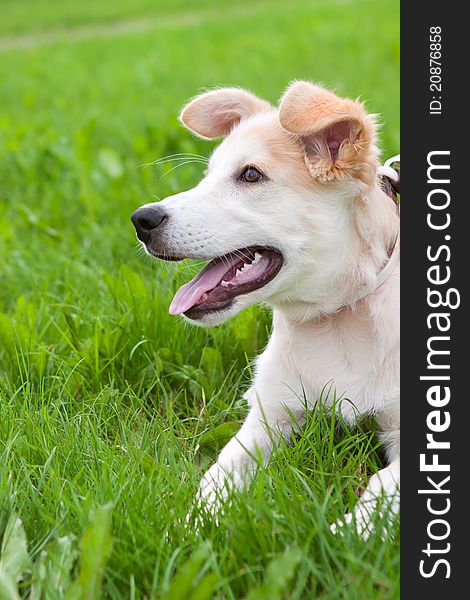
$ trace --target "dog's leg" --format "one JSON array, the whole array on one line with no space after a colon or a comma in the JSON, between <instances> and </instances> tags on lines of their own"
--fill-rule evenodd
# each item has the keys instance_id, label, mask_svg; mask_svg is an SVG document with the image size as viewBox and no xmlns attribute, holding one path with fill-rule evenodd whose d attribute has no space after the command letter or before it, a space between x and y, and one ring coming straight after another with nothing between
<instances>
[{"instance_id":1,"label":"dog's leg","mask_svg":"<svg viewBox=\"0 0 470 600\"><path fill-rule=\"evenodd\" d=\"M279 443L281 439L289 439L293 425L291 418L283 404L270 402L268 406L262 407L259 401L255 400L247 417L240 430L221 452L216 463L207 471L201 482L197 497L198 504L213 513L217 512L231 487L242 487L249 482L260 463L264 464L268 460L274 446ZM256 396L253 389L246 396ZM303 415L298 415L301 420Z\"/></svg>"},{"instance_id":2,"label":"dog's leg","mask_svg":"<svg viewBox=\"0 0 470 600\"><path fill-rule=\"evenodd\" d=\"M399 508L400 458L397 458L388 466L372 476L365 491L358 502L354 510L354 519L357 531L364 539L368 538L373 528L373 523L375 516L379 514L383 517L391 518L398 514ZM351 522L353 519L351 512L345 516L345 522Z\"/></svg>"},{"instance_id":3,"label":"dog's leg","mask_svg":"<svg viewBox=\"0 0 470 600\"><path fill-rule=\"evenodd\" d=\"M367 487L357 504L353 512L344 515L344 523L339 521L331 526L331 530L336 534L344 524L354 523L358 533L366 540L372 531L373 527L374 515L378 514L384 517L392 518L399 513L400 460L398 447L399 443L399 431L390 431L385 434L385 440L388 446L388 453L391 460L390 464L371 477Z\"/></svg>"}]
</instances>

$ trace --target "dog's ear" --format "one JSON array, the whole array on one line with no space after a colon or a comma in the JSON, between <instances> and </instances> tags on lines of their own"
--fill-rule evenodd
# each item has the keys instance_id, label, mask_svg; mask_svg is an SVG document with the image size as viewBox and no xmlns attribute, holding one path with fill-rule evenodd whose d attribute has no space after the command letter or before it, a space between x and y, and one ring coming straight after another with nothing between
<instances>
[{"instance_id":1,"label":"dog's ear","mask_svg":"<svg viewBox=\"0 0 470 600\"><path fill-rule=\"evenodd\" d=\"M320 86L302 81L298 81L290 85L280 102L279 117L281 126L288 131L299 136L303 143L305 151L305 162L310 173L316 180L325 181L343 178L349 174L365 181L374 175L378 151L375 146L376 123L374 115L368 115L361 102L341 98Z\"/></svg>"},{"instance_id":2,"label":"dog's ear","mask_svg":"<svg viewBox=\"0 0 470 600\"><path fill-rule=\"evenodd\" d=\"M213 139L226 136L231 130L236 125L244 118L248 117L258 112L272 110L272 106L249 92L238 88L221 88L203 94L195 98L182 110L180 117L181 122L190 130L203 139Z\"/></svg>"}]
</instances>

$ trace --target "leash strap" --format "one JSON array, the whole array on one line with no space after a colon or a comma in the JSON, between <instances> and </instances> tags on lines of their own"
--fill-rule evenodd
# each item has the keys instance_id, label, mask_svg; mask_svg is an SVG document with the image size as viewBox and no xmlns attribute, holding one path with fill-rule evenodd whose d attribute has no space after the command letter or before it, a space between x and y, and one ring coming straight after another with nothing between
<instances>
[{"instance_id":1,"label":"leash strap","mask_svg":"<svg viewBox=\"0 0 470 600\"><path fill-rule=\"evenodd\" d=\"M399 208L398 194L400 194L400 155L396 155L387 160L383 166L379 167L378 171L381 181L381 185L383 190L393 201L397 207L398 212Z\"/></svg>"}]
</instances>

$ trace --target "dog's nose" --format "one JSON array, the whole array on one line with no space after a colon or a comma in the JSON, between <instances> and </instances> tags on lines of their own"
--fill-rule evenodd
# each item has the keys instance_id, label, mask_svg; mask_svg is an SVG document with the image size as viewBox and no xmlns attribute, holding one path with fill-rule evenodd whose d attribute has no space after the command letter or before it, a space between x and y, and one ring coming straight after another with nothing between
<instances>
[{"instance_id":1,"label":"dog's nose","mask_svg":"<svg viewBox=\"0 0 470 600\"><path fill-rule=\"evenodd\" d=\"M156 206L145 206L138 209L131 215L131 220L136 230L138 239L145 243L149 240L151 233L162 226L167 221L168 217L167 213L165 212L163 208Z\"/></svg>"}]
</instances>

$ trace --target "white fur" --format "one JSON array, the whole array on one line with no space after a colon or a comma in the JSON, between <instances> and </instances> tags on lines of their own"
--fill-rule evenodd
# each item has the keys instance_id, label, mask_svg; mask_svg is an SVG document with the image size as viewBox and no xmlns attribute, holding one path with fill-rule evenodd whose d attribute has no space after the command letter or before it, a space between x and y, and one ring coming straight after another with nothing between
<instances>
[{"instance_id":1,"label":"white fur","mask_svg":"<svg viewBox=\"0 0 470 600\"><path fill-rule=\"evenodd\" d=\"M251 408L248 416L239 432L222 451L217 461L203 477L198 495L199 502L214 511L223 499L227 485L243 487L261 460L266 461L279 438L288 438L293 430L289 411L302 423L304 416L304 396L314 403L328 383L336 389L336 395L349 398L341 404L346 419L352 420L359 415L374 414L382 427L391 465L373 477L355 512L358 530L363 534L368 528L368 515L376 508L374 498L382 492L389 496L392 511L399 510L396 497L399 472L399 264L383 285L375 289L377 276L387 258L387 251L398 234L399 222L394 205L382 192L376 175L369 181L353 176L327 182L314 180L306 167L299 138L281 129L277 110L266 108L261 112L242 118L212 155L206 177L193 189L166 199L160 205L169 215L168 224L162 234L167 252L190 257L212 258L246 246L263 245L275 247L282 252L285 262L279 274L263 288L238 298L230 309L206 318L203 325L218 324L253 303L263 301L273 306L273 330L267 347L257 359L253 384L246 396ZM237 184L235 177L238 171L246 164L258 166L270 179L254 186ZM349 305L358 288L367 284L372 292L354 305ZM370 151L374 165L378 152L373 142Z\"/></svg>"}]
</instances>

